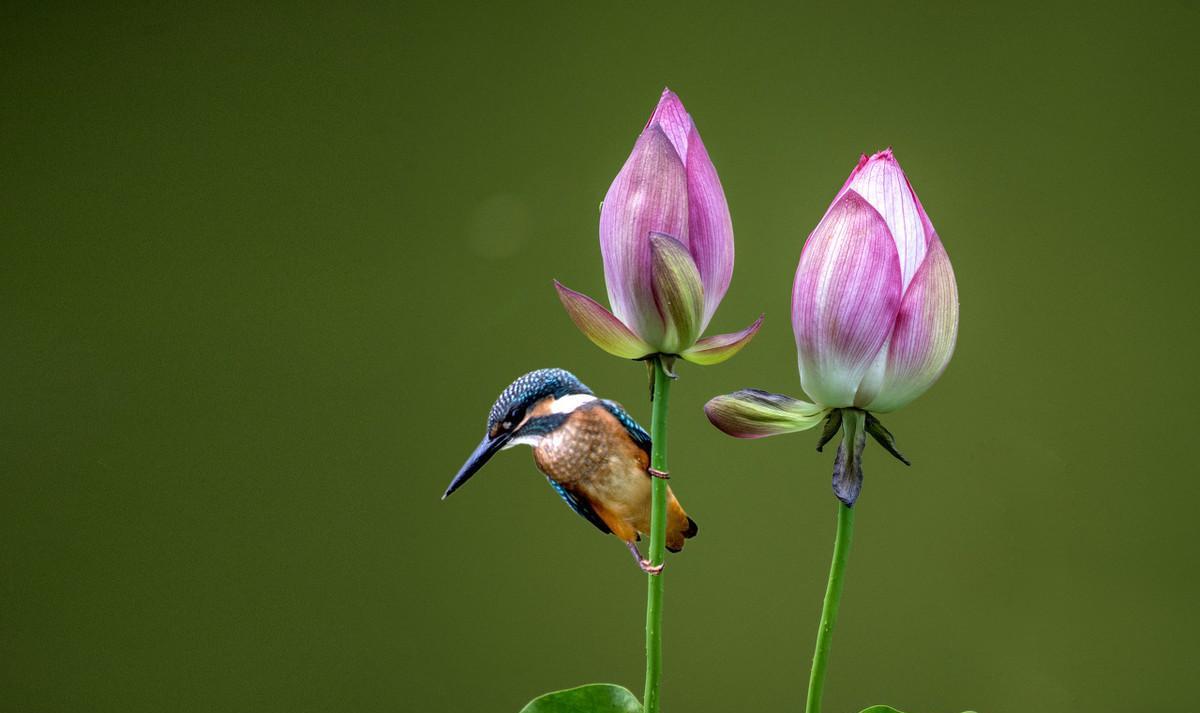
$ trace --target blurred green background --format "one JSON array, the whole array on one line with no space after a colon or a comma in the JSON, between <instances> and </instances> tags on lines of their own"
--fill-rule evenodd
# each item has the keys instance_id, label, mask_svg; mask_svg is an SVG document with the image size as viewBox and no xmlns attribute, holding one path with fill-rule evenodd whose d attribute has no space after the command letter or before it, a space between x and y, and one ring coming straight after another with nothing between
<instances>
[{"instance_id":1,"label":"blurred green background","mask_svg":"<svg viewBox=\"0 0 1200 713\"><path fill-rule=\"evenodd\" d=\"M601 354L574 329L557 302L550 279L603 296L596 208L665 85L679 92L697 122L727 190L739 248L734 282L710 332L735 330L765 311L766 326L748 350L719 368L683 366L673 396L671 472L702 535L668 565L664 705L675 712L800 710L832 537L831 453L815 454L813 434L742 443L715 433L700 412L706 398L746 385L799 394L787 300L800 245L861 153L893 145L952 255L963 312L957 357L930 393L886 421L915 465L909 470L872 448L825 702L830 713L885 701L911 713L1172 710L1193 698L1200 630L1195 429L1197 337L1196 131L1200 123L1197 4L941 4L658 5L244 4L10 5L0 12L0 285L4 339L0 368L0 708L8 711L515 711L535 693L601 679L641 691L644 582L615 538L602 537L558 502L523 449L504 454L449 502L437 498L481 434L490 402L516 375L562 365L648 423L644 367Z\"/></svg>"}]
</instances>

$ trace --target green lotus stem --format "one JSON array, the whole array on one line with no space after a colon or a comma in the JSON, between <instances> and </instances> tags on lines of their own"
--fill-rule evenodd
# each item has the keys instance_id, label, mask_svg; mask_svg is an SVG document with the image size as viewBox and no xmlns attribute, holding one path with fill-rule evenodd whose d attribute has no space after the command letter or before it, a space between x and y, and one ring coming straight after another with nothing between
<instances>
[{"instance_id":1,"label":"green lotus stem","mask_svg":"<svg viewBox=\"0 0 1200 713\"><path fill-rule=\"evenodd\" d=\"M646 635L646 673L643 703L645 713L659 713L659 689L662 667L662 627L663 573L648 576ZM661 472L667 472L667 424L668 402L671 379L666 374L660 358L654 357L653 362L654 374L651 425L652 448L651 457L651 467ZM665 534L666 526L667 480L655 477L652 482L651 528L648 558L654 566L662 564L665 557Z\"/></svg>"},{"instance_id":2,"label":"green lotus stem","mask_svg":"<svg viewBox=\"0 0 1200 713\"><path fill-rule=\"evenodd\" d=\"M854 510L839 501L837 526L834 549L816 642L805 709L806 713L820 713L825 675L833 630L836 622L846 563L852 537Z\"/></svg>"}]
</instances>

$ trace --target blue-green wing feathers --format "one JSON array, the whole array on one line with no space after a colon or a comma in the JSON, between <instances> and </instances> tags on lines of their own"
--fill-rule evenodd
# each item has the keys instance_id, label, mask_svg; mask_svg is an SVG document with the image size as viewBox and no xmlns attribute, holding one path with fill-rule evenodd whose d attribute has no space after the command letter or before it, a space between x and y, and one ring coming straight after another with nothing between
<instances>
[{"instance_id":1,"label":"blue-green wing feathers","mask_svg":"<svg viewBox=\"0 0 1200 713\"><path fill-rule=\"evenodd\" d=\"M584 498L578 497L561 484L547 476L547 480L561 498L573 511L587 520L603 533L607 534L612 533L610 529L591 507Z\"/></svg>"},{"instance_id":2,"label":"blue-green wing feathers","mask_svg":"<svg viewBox=\"0 0 1200 713\"><path fill-rule=\"evenodd\" d=\"M648 456L651 452L651 435L643 428L616 402L604 399L600 401L606 410L618 420L632 439Z\"/></svg>"}]
</instances>

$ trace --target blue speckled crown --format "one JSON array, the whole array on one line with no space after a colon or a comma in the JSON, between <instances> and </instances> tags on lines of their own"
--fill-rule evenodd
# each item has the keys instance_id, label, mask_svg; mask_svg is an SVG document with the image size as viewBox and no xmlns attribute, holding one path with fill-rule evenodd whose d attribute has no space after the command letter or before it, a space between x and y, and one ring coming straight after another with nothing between
<instances>
[{"instance_id":1,"label":"blue speckled crown","mask_svg":"<svg viewBox=\"0 0 1200 713\"><path fill-rule=\"evenodd\" d=\"M557 368L548 368L530 372L518 378L503 391L494 404L490 412L487 426L489 430L510 415L519 418L527 407L546 397L552 396L556 398L571 394L593 394L593 392L568 371ZM520 413L514 414L514 409Z\"/></svg>"}]
</instances>

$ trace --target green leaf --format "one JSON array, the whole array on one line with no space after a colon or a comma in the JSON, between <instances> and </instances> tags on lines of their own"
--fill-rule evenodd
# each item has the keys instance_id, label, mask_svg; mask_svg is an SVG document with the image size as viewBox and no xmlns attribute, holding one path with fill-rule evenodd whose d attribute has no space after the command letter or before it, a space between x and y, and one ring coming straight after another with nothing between
<instances>
[{"instance_id":1,"label":"green leaf","mask_svg":"<svg viewBox=\"0 0 1200 713\"><path fill-rule=\"evenodd\" d=\"M896 709L886 705L873 705L864 710L860 713L903 713Z\"/></svg>"},{"instance_id":2,"label":"green leaf","mask_svg":"<svg viewBox=\"0 0 1200 713\"><path fill-rule=\"evenodd\" d=\"M642 713L642 706L636 697L629 690L614 684L590 684L579 687L548 693L533 700L522 709L519 713Z\"/></svg>"},{"instance_id":3,"label":"green leaf","mask_svg":"<svg viewBox=\"0 0 1200 713\"><path fill-rule=\"evenodd\" d=\"M869 708L863 708L862 713L901 713L897 710L891 706L872 706ZM964 711L964 713L974 713L974 711Z\"/></svg>"}]
</instances>

